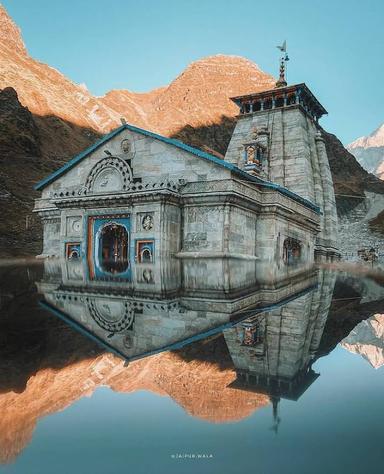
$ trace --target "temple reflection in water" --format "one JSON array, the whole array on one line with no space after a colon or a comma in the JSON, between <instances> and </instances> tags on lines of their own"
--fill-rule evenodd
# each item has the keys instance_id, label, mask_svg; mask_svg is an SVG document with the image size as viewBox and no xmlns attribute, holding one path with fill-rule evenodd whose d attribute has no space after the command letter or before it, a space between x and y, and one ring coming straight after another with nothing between
<instances>
[{"instance_id":1,"label":"temple reflection in water","mask_svg":"<svg viewBox=\"0 0 384 474\"><path fill-rule=\"evenodd\" d=\"M229 386L235 390L249 390L269 395L274 404L282 397L297 400L300 396L318 376L311 368L322 336L332 297L334 278L331 274L305 265L287 266L278 262L266 264L261 262L218 258L212 259L159 259L153 264L138 263L109 278L96 278L85 259L46 260L44 276L37 286L46 299L41 304L79 331L128 362L164 351L181 348L193 342L222 333L238 377Z\"/></svg>"}]
</instances>

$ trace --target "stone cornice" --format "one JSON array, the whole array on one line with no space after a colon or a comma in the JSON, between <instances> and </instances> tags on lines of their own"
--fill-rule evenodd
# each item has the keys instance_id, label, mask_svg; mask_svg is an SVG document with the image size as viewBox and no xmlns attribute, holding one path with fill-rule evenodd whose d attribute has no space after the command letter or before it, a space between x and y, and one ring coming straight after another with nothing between
<instances>
[{"instance_id":1,"label":"stone cornice","mask_svg":"<svg viewBox=\"0 0 384 474\"><path fill-rule=\"evenodd\" d=\"M180 201L180 194L164 189L149 192L123 193L113 194L95 195L76 197L67 197L55 200L52 202L59 208L72 208L76 207L89 208L96 207L131 206L136 203L155 202L169 202L178 204Z\"/></svg>"}]
</instances>

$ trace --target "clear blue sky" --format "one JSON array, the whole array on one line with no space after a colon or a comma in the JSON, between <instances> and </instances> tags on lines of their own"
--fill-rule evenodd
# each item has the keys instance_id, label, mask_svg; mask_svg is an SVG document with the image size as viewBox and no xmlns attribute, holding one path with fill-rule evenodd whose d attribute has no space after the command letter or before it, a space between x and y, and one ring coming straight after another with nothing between
<instances>
[{"instance_id":1,"label":"clear blue sky","mask_svg":"<svg viewBox=\"0 0 384 474\"><path fill-rule=\"evenodd\" d=\"M329 112L329 116L321 120L323 126L340 137L344 143L371 132L384 120L383 67L383 38L384 0L262 0L147 0L143 1L119 0L0 0L21 29L28 49L32 56L58 69L75 82L85 83L93 94L102 95L112 88L123 88L135 91L146 91L169 83L191 62L202 57L219 53L245 56L254 61L264 70L276 75L278 51L274 46L286 38L290 56L288 79L289 83L306 82Z\"/></svg>"}]
</instances>

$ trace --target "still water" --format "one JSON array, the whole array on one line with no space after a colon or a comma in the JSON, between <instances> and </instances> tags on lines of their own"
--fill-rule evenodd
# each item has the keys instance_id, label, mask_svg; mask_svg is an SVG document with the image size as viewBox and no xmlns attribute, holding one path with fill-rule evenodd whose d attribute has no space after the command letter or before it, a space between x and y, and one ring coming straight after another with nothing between
<instances>
[{"instance_id":1,"label":"still water","mask_svg":"<svg viewBox=\"0 0 384 474\"><path fill-rule=\"evenodd\" d=\"M382 408L384 389L384 344L383 289L372 280L316 269L257 268L255 263L223 262L164 262L149 275L135 267L129 280L109 279L89 281L83 262L48 262L42 265L1 268L0 457L2 471L12 473L219 473L381 473L384 460L384 413Z\"/></svg>"}]
</instances>

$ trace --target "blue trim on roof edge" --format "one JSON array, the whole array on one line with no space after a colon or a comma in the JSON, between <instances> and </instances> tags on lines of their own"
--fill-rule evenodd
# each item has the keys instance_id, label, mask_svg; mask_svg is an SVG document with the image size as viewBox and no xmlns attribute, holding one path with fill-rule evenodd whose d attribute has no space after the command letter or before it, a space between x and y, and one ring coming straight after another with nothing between
<instances>
[{"instance_id":1,"label":"blue trim on roof edge","mask_svg":"<svg viewBox=\"0 0 384 474\"><path fill-rule=\"evenodd\" d=\"M169 138L128 124L124 124L114 130L73 158L60 168L46 178L42 180L34 186L34 190L40 190L47 186L63 174L71 169L92 152L99 148L103 144L125 129L156 139L170 145L175 146L183 150L214 163L225 168L249 181L256 183L260 186L275 190L299 202L305 206L310 208L320 215L320 208L308 200L300 196L284 187L274 183L266 181L251 175L245 172L233 164L201 150L190 146L178 140Z\"/></svg>"},{"instance_id":2,"label":"blue trim on roof edge","mask_svg":"<svg viewBox=\"0 0 384 474\"><path fill-rule=\"evenodd\" d=\"M39 182L34 186L34 190L41 190L60 176L71 169L83 159L98 148L104 143L124 129L125 126L120 126L99 140L79 154L77 155L60 168L58 169L50 175Z\"/></svg>"}]
</instances>

